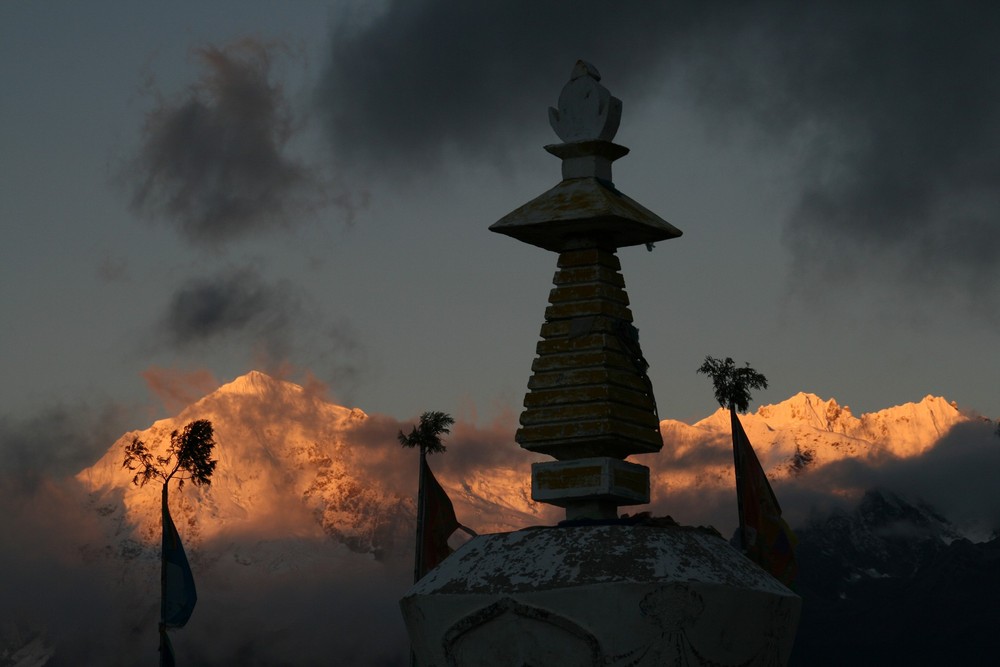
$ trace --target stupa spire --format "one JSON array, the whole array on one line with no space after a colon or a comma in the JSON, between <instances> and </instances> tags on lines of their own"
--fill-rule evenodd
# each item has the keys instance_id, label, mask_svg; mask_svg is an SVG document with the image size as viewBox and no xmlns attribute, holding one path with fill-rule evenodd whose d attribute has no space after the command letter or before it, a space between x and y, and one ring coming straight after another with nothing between
<instances>
[{"instance_id":1,"label":"stupa spire","mask_svg":"<svg viewBox=\"0 0 1000 667\"><path fill-rule=\"evenodd\" d=\"M800 599L711 530L680 526L669 518L638 517L618 518L618 507L649 502L649 468L625 460L629 455L656 452L662 447L656 407L616 252L617 248L675 238L681 232L620 192L611 182L611 163L629 150L612 142L620 119L621 104L601 84L596 68L580 60L549 118L563 142L545 149L563 160L561 183L503 218L489 228L560 255L516 438L522 447L557 459L532 465L532 498L566 508L567 520L553 526L477 536L416 583L400 601L417 664L487 667L546 665L783 665L790 656Z\"/></svg>"},{"instance_id":2,"label":"stupa spire","mask_svg":"<svg viewBox=\"0 0 1000 667\"><path fill-rule=\"evenodd\" d=\"M543 326L516 439L523 448L553 456L558 462L533 465L533 498L567 508L567 518L616 518L618 505L649 503L649 469L624 460L628 455L658 452L662 446L656 407L616 251L619 247L650 243L680 236L681 232L619 191L612 183L611 162L627 154L629 149L612 142L621 120L622 103L600 83L601 76L594 66L578 60L558 99L558 108L549 108L550 123L563 143L544 147L548 152L562 159L562 182L498 221L490 229L560 254Z\"/></svg>"}]
</instances>

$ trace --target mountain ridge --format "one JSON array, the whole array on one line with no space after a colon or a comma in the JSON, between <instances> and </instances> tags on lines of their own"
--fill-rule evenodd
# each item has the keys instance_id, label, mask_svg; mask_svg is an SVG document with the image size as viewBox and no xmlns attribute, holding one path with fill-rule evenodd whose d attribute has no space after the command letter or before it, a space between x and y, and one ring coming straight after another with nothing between
<instances>
[{"instance_id":1,"label":"mountain ridge","mask_svg":"<svg viewBox=\"0 0 1000 667\"><path fill-rule=\"evenodd\" d=\"M131 474L121 468L123 446L135 436L144 440L154 454L163 453L171 431L194 419L211 419L216 429L218 468L210 488L186 488L171 495L195 542L231 530L248 530L255 520L309 532L316 521L324 533L358 550L379 553L406 540L404 523L412 523L414 508L412 493L399 493L399 482L383 483L378 475L393 475L403 457L394 442L397 423L327 401L321 393L255 370L224 384L171 417L122 435L95 464L76 475L96 499L121 493L124 510L120 523L138 526L140 539L155 541L158 523L158 493L131 485ZM944 398L927 396L918 403L907 403L855 417L846 405L801 391L781 402L761 406L740 418L764 468L771 480L789 479L826 464L845 459L872 461L916 456L930 449L949 428L969 418ZM652 468L653 495L722 488L732 484L728 411L720 409L691 425L667 418L661 421L664 451L638 461ZM453 472L447 466L437 475L460 511L474 515L464 519L478 530L505 530L558 520L558 512L530 501L527 452L524 465ZM490 514L507 517L491 522ZM101 511L115 512L107 502Z\"/></svg>"},{"instance_id":2,"label":"mountain ridge","mask_svg":"<svg viewBox=\"0 0 1000 667\"><path fill-rule=\"evenodd\" d=\"M345 664L398 664L406 654L406 639L396 602L411 580L417 461L415 452L400 449L395 434L410 426L386 416L332 404L317 387L295 385L255 371L232 380L169 417L121 435L95 463L75 476L85 491L81 515L94 525L76 551L83 576L69 590L88 589L91 598L103 600L100 635L56 636L60 622L20 621L0 628L0 665L10 665L11 656L36 656L35 666L79 656L82 643L89 645L89 664L127 665L138 652L155 648L159 569L159 484L137 488L122 465L124 445L139 436L155 454L163 452L171 431L194 419L209 418L216 429L218 467L210 487L171 487L170 506L200 588L197 618L177 636L178 660L191 664L230 664L234 655L259 656L258 664L327 664L332 640ZM958 447L957 463L993 460L967 457L970 433L994 446L993 425L976 424L945 399L932 397L857 417L836 401L803 392L740 417L793 527L802 527L803 566L814 571L807 618L819 620L801 635L802 664L822 664L815 656L847 647L822 644L832 628L847 628L871 638L874 631L853 620L861 602L902 595L894 604L903 613L920 597L906 593L911 580L935 594L994 566L997 541L968 544L949 521L918 500L869 502L836 486L845 472L885 470L904 462L940 467L943 449ZM459 520L483 534L560 521L562 511L530 500L530 463L536 459L513 443L513 424L483 428L459 422L447 439L448 453L432 458L434 472L454 503ZM725 522L735 518L729 415L720 410L693 424L662 420L663 452L634 458L650 468L653 502L647 510L688 523L711 523L728 535ZM329 637L330 613L351 630ZM815 508L832 523L815 523L799 510ZM369 628L382 630L378 646L371 645ZM860 499L858 512L837 512ZM900 478L866 475L865 482ZM891 570L893 559L902 559L902 570ZM57 579L49 591L68 589ZM834 499L833 509L814 503ZM829 550L846 558L825 558ZM954 600L966 593L948 590Z\"/></svg>"}]
</instances>

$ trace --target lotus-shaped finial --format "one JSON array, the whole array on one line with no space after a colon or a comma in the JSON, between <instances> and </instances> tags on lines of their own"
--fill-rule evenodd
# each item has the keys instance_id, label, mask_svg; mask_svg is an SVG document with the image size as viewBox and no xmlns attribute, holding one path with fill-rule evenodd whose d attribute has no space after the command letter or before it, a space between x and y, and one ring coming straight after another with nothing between
<instances>
[{"instance_id":1,"label":"lotus-shaped finial","mask_svg":"<svg viewBox=\"0 0 1000 667\"><path fill-rule=\"evenodd\" d=\"M566 143L596 140L612 141L618 129L621 117L622 103L618 98L613 97L607 89L599 83L601 76L597 69L589 63L579 59L574 67L570 80L562 89L558 102L558 108L549 108L550 124L561 140Z\"/></svg>"}]
</instances>

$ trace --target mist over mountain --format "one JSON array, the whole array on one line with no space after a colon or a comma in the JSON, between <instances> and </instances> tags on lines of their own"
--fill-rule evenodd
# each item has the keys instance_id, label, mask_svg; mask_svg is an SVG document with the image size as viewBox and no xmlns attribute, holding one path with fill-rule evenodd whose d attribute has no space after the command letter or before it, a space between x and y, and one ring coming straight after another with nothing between
<instances>
[{"instance_id":1,"label":"mist over mountain","mask_svg":"<svg viewBox=\"0 0 1000 667\"><path fill-rule=\"evenodd\" d=\"M251 371L146 429L123 434L99 460L70 479L39 486L30 497L15 497L2 528L21 537L22 551L0 555L0 567L23 573L4 597L13 602L0 624L0 665L131 664L155 658L159 571L159 484L136 487L122 464L124 445L139 436L155 454L163 452L173 431L196 419L210 419L215 429L217 468L210 486L171 488L171 510L189 555L199 589L199 603L191 622L174 636L178 659L189 664L328 664L331 650L347 664L403 664L407 641L396 603L411 582L417 454L399 447L395 434L410 423L327 402L321 388L293 384ZM906 506L893 525L902 541L886 543L883 528L867 530L875 538L836 545L839 561L816 556L812 596L836 602L853 580L913 577L951 545L990 538L1000 524L1000 501L991 492L998 448L991 421L964 413L944 399L933 397L857 417L835 401L803 393L740 417L792 526L803 526L803 554L825 554L830 535L861 535L852 518L858 502L865 517ZM446 441L448 452L430 458L436 475L453 500L461 522L482 533L558 522L562 511L530 500L530 462L543 458L523 451L513 442L514 424L498 423L484 427L458 423ZM634 459L652 469L652 505L622 511L651 511L690 524L712 524L727 536L736 525L728 415L721 410L694 424L663 420L664 451ZM863 493L874 486L886 489L881 505ZM961 469L961 487L952 477Z\"/></svg>"},{"instance_id":2,"label":"mist over mountain","mask_svg":"<svg viewBox=\"0 0 1000 667\"><path fill-rule=\"evenodd\" d=\"M874 490L866 493L856 508L815 519L797 530L800 573L797 592L804 598L803 612L790 665L808 667L854 664L968 665L991 664L996 660L994 635L1000 612L1000 535L986 542L974 543L962 537L946 519L926 504L910 502L890 492Z\"/></svg>"}]
</instances>

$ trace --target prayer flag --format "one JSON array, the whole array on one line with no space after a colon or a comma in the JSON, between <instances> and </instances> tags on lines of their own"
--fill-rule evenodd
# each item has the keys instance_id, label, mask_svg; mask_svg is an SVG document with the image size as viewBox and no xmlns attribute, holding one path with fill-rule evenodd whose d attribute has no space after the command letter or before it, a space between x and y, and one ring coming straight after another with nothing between
<instances>
[{"instance_id":1,"label":"prayer flag","mask_svg":"<svg viewBox=\"0 0 1000 667\"><path fill-rule=\"evenodd\" d=\"M184 626L192 614L197 598L194 580L178 533L169 513L165 486L162 496L162 527L161 600L161 623L167 628L178 628Z\"/></svg>"},{"instance_id":2,"label":"prayer flag","mask_svg":"<svg viewBox=\"0 0 1000 667\"><path fill-rule=\"evenodd\" d=\"M781 515L781 509L758 459L734 410L730 410L732 422L732 431L741 538L745 554L786 586L792 588L797 575L797 566L794 550L798 540Z\"/></svg>"},{"instance_id":3,"label":"prayer flag","mask_svg":"<svg viewBox=\"0 0 1000 667\"><path fill-rule=\"evenodd\" d=\"M457 520L452 502L430 470L425 457L421 457L424 478L423 493L423 521L420 539L421 556L419 576L421 577L442 562L453 551L448 545L448 538L462 526Z\"/></svg>"}]
</instances>

